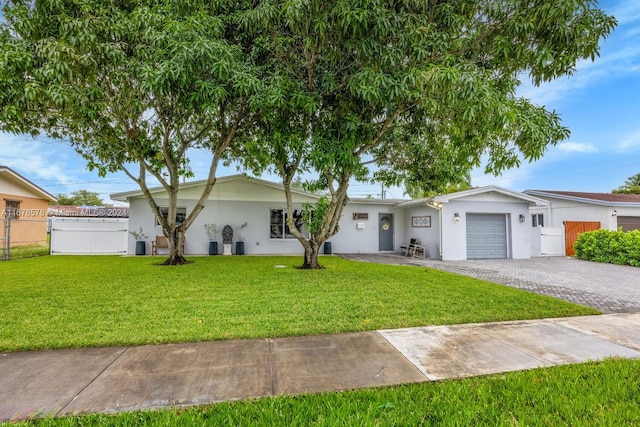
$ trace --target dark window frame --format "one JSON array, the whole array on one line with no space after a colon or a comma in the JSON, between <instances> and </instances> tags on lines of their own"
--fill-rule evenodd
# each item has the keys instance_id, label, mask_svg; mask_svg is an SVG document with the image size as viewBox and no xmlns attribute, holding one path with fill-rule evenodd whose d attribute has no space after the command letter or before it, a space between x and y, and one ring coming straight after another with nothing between
<instances>
[{"instance_id":1,"label":"dark window frame","mask_svg":"<svg viewBox=\"0 0 640 427\"><path fill-rule=\"evenodd\" d=\"M532 227L544 227L544 214L542 213L538 213L536 214L531 214L531 221Z\"/></svg>"},{"instance_id":2,"label":"dark window frame","mask_svg":"<svg viewBox=\"0 0 640 427\"><path fill-rule=\"evenodd\" d=\"M13 220L19 220L19 213L21 201L17 200L5 199L5 205L4 216Z\"/></svg>"},{"instance_id":3,"label":"dark window frame","mask_svg":"<svg viewBox=\"0 0 640 427\"><path fill-rule=\"evenodd\" d=\"M186 207L177 207L176 210L176 225L180 225L185 220L187 215L186 211ZM168 215L168 207L159 207L160 212L163 216L166 219ZM156 226L160 226L161 225L157 217L156 220Z\"/></svg>"},{"instance_id":4,"label":"dark window frame","mask_svg":"<svg viewBox=\"0 0 640 427\"><path fill-rule=\"evenodd\" d=\"M271 208L269 211L269 238L275 240L284 240L297 239L290 231L287 221L289 216L285 208ZM302 221L302 210L295 209L293 215L296 223L296 227L304 236L308 238L309 234L307 230L304 228L304 224Z\"/></svg>"}]
</instances>

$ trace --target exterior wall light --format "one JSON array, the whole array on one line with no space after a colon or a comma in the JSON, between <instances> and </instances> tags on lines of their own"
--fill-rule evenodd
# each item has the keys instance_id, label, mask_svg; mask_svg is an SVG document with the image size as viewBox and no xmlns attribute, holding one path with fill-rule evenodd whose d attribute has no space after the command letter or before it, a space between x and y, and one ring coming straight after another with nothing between
<instances>
[{"instance_id":1,"label":"exterior wall light","mask_svg":"<svg viewBox=\"0 0 640 427\"><path fill-rule=\"evenodd\" d=\"M524 223L526 219L525 215L521 214L519 216L519 221L522 223Z\"/></svg>"},{"instance_id":2,"label":"exterior wall light","mask_svg":"<svg viewBox=\"0 0 640 427\"><path fill-rule=\"evenodd\" d=\"M455 212L457 213L454 213L454 221L458 222L460 221L460 217L459 213Z\"/></svg>"},{"instance_id":3,"label":"exterior wall light","mask_svg":"<svg viewBox=\"0 0 640 427\"><path fill-rule=\"evenodd\" d=\"M612 213L612 217L616 217L617 215L617 210L613 210Z\"/></svg>"}]
</instances>

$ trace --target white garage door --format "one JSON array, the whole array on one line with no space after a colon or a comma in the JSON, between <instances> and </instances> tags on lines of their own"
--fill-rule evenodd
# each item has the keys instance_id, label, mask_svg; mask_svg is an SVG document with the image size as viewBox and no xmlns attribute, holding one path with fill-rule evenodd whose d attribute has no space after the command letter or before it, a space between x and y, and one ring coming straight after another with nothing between
<instances>
[{"instance_id":1,"label":"white garage door","mask_svg":"<svg viewBox=\"0 0 640 427\"><path fill-rule=\"evenodd\" d=\"M467 214L467 259L482 259L497 258L502 259L507 258L507 243L506 216L502 214Z\"/></svg>"}]
</instances>

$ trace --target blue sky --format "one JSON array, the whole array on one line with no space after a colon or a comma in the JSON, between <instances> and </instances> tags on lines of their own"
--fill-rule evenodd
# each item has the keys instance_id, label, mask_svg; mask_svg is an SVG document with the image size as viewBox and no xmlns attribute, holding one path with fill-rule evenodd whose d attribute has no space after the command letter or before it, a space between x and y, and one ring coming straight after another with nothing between
<instances>
[{"instance_id":1,"label":"blue sky","mask_svg":"<svg viewBox=\"0 0 640 427\"><path fill-rule=\"evenodd\" d=\"M640 172L640 0L607 0L600 2L600 7L618 19L618 27L601 45L601 55L595 62L585 61L578 64L577 74L535 88L524 80L518 94L561 114L562 124L571 130L571 138L549 149L543 158L533 163L523 163L520 168L508 170L498 177L484 175L480 169L472 172L473 186L497 185L514 190L537 189L603 192L608 192L623 184L627 178ZM97 192L103 200L108 201L110 193L137 189L136 185L122 173L111 174L104 178L86 169L84 160L65 142L0 133L0 164L10 167L53 194L65 194L81 189ZM380 185L353 183L350 189L351 197L380 196ZM208 158L198 154L191 161L198 180L206 177ZM403 198L402 189L389 188L386 195L392 198ZM236 173L235 167L228 169L220 167L218 176ZM267 180L278 181L276 177L263 176Z\"/></svg>"}]
</instances>

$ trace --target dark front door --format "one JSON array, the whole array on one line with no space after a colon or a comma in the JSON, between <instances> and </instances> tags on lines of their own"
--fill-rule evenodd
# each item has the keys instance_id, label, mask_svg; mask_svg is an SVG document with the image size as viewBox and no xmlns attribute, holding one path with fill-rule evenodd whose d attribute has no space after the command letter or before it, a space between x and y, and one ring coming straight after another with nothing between
<instances>
[{"instance_id":1,"label":"dark front door","mask_svg":"<svg viewBox=\"0 0 640 427\"><path fill-rule=\"evenodd\" d=\"M379 214L379 251L392 251L394 248L394 241L393 218L393 214Z\"/></svg>"}]
</instances>

